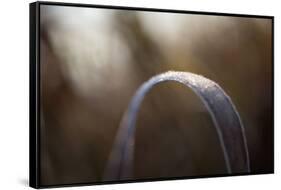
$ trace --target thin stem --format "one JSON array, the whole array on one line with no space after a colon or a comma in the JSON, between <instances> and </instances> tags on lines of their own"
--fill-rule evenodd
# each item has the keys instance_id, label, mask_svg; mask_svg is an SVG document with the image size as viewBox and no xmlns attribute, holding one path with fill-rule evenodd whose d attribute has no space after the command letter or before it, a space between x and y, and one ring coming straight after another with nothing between
<instances>
[{"instance_id":1,"label":"thin stem","mask_svg":"<svg viewBox=\"0 0 281 190\"><path fill-rule=\"evenodd\" d=\"M219 85L212 81L202 76L186 72L180 72L170 71L165 73L157 75L153 77L142 85L136 92L131 101L128 108L123 117L117 135L105 172L104 180L113 180L128 179L132 178L132 167L134 151L136 124L137 115L141 104L145 96L153 86L159 83L167 81L176 81L192 89L194 93L198 95L211 116L217 132L221 147L223 151L225 163L227 169L227 173L241 173L250 172L250 168L248 151L243 124L237 111L229 96L225 93Z\"/></svg>"}]
</instances>

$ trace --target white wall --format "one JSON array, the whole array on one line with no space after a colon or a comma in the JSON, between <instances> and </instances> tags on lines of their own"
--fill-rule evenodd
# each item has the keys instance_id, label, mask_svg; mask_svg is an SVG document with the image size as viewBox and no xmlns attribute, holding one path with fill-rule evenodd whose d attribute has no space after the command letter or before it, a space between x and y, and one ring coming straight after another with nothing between
<instances>
[{"instance_id":1,"label":"white wall","mask_svg":"<svg viewBox=\"0 0 281 190\"><path fill-rule=\"evenodd\" d=\"M29 37L28 2L32 1L12 0L1 1L0 8L0 113L0 189L7 190L28 189L28 106L29 60ZM280 52L281 46L279 33L281 35L281 7L278 0L255 1L237 0L228 1L222 0L215 0L209 1L203 0L183 1L177 0L168 1L160 0L87 0L69 0L69 2L116 5L158 8L191 10L196 11L222 12L233 13L269 15L275 16L275 97L280 97L281 94L279 82L280 78ZM266 175L201 179L158 182L137 183L114 185L108 185L71 188L72 189L133 189L208 189L212 188L221 189L243 189L247 188L256 189L271 189L281 184L280 163L280 131L279 127L281 118L277 115L281 108L280 99L275 98L275 158L275 164L276 174L272 175Z\"/></svg>"}]
</instances>

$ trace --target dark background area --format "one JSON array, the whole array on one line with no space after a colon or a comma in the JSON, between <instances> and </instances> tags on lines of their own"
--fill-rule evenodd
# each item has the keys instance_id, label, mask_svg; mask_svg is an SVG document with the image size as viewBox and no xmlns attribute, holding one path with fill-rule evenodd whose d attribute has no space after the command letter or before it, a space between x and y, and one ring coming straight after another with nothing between
<instances>
[{"instance_id":1,"label":"dark background area","mask_svg":"<svg viewBox=\"0 0 281 190\"><path fill-rule=\"evenodd\" d=\"M272 67L272 20L263 19L183 14L139 12L68 7L41 6L41 103L42 107L41 124L41 180L44 185L101 181L105 166L121 119L135 90L145 81L156 74L170 70L193 72L207 77L217 82L227 93L235 104L244 124L250 155L251 169L253 173L273 172ZM210 175L226 173L223 157L210 115L198 98L189 89L169 81L153 89L145 99L138 116L134 175L136 179L166 177Z\"/></svg>"}]
</instances>

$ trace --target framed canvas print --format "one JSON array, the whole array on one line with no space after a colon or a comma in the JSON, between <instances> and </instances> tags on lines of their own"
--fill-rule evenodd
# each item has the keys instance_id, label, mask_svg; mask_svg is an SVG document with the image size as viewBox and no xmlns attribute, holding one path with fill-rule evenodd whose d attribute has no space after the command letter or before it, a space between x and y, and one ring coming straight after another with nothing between
<instances>
[{"instance_id":1,"label":"framed canvas print","mask_svg":"<svg viewBox=\"0 0 281 190\"><path fill-rule=\"evenodd\" d=\"M227 176L274 173L274 127L273 86L274 18L270 16L217 13L94 5L46 2L35 2L30 4L30 186L36 188L81 185L150 181L161 180L184 179L204 177Z\"/></svg>"}]
</instances>

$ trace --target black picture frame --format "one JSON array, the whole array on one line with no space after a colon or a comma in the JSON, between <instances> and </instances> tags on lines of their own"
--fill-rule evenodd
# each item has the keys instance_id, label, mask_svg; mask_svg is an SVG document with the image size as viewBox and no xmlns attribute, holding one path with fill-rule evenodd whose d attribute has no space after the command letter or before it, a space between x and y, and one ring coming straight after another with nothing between
<instances>
[{"instance_id":1,"label":"black picture frame","mask_svg":"<svg viewBox=\"0 0 281 190\"><path fill-rule=\"evenodd\" d=\"M40 116L41 112L40 97L40 6L43 5L62 6L77 7L98 8L120 10L144 11L153 12L176 13L186 14L205 15L228 16L235 17L258 18L270 19L272 23L272 62L272 101L273 108L272 113L272 119L274 124L274 16L239 14L227 13L207 12L193 11L150 8L118 6L104 5L98 5L74 3L67 3L55 2L40 1L29 4L29 26L30 62L29 69L30 67L29 84L30 88L29 97L29 169L29 185L34 188L47 188L58 187L79 186L88 185L109 184L152 181L169 180L189 179L198 178L221 177L243 175L267 174L274 173L274 160L272 160L273 164L273 172L252 172L248 174L239 173L237 174L209 175L189 177L189 176L166 178L143 179L101 182L78 183L47 185L42 185L40 182L40 160L41 162L40 153ZM274 139L272 139L272 144L274 147ZM274 125L272 133L274 134ZM274 151L272 156L274 159Z\"/></svg>"}]
</instances>

